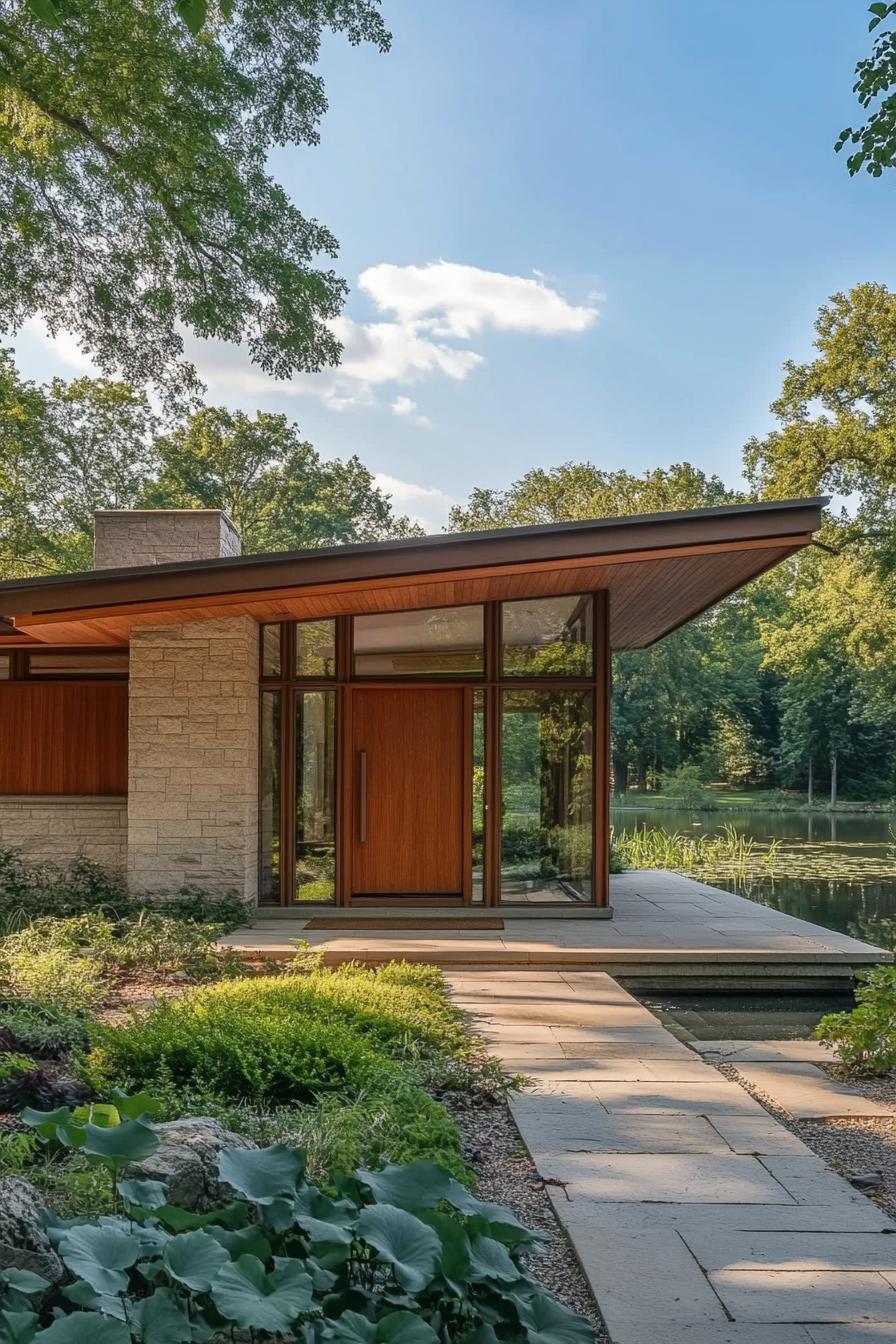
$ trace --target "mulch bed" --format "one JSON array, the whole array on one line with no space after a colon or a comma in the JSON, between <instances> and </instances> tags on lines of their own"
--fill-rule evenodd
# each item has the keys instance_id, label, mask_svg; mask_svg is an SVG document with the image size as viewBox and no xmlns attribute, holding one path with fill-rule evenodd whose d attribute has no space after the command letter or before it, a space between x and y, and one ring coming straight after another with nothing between
<instances>
[{"instance_id":1,"label":"mulch bed","mask_svg":"<svg viewBox=\"0 0 896 1344\"><path fill-rule=\"evenodd\" d=\"M545 1186L526 1149L508 1107L501 1102L479 1103L462 1094L441 1097L461 1131L465 1156L476 1173L478 1195L487 1201L508 1206L527 1226L545 1233L551 1240L545 1253L530 1259L530 1269L544 1287L568 1307L585 1317L595 1328L600 1344L609 1344L609 1338L591 1290L574 1252L554 1214Z\"/></svg>"}]
</instances>

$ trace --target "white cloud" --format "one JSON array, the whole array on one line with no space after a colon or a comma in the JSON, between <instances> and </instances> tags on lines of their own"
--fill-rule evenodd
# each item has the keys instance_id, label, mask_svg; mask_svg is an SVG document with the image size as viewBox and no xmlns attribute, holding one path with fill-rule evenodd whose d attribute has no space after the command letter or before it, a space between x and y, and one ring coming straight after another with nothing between
<instances>
[{"instance_id":1,"label":"white cloud","mask_svg":"<svg viewBox=\"0 0 896 1344\"><path fill-rule=\"evenodd\" d=\"M359 277L359 286L370 295L379 311L395 314L402 324L421 324L436 335L465 339L486 329L553 335L586 331L597 320L598 310L592 306L572 304L557 290L546 284L540 273L534 272L535 278L511 275L442 260L421 266L398 266L384 263L367 269Z\"/></svg>"},{"instance_id":2,"label":"white cloud","mask_svg":"<svg viewBox=\"0 0 896 1344\"><path fill-rule=\"evenodd\" d=\"M247 393L260 396L273 393L318 397L333 412L375 405L377 389L391 384L396 391L436 376L462 382L483 364L484 356L467 344L474 335L488 331L530 333L546 337L585 332L598 320L593 293L585 304L573 304L540 271L527 278L441 260L421 265L398 266L385 263L365 269L357 282L386 320L360 322L342 315L330 323L344 350L339 367L316 374L300 374L285 382L274 379L252 364L242 347L185 333L185 355L194 362L211 395L234 403ZM26 334L50 349L60 361L80 371L93 372L92 365L68 332L50 338L41 323L27 323ZM391 410L422 427L429 427L429 418L417 412L410 396L392 394Z\"/></svg>"},{"instance_id":3,"label":"white cloud","mask_svg":"<svg viewBox=\"0 0 896 1344\"><path fill-rule=\"evenodd\" d=\"M428 416L418 411L416 402L406 395L399 395L391 404L390 408L395 416L407 419L419 427L429 429L432 425L432 421Z\"/></svg>"},{"instance_id":4,"label":"white cloud","mask_svg":"<svg viewBox=\"0 0 896 1344\"><path fill-rule=\"evenodd\" d=\"M456 503L456 499L440 489L402 480L386 473L376 473L373 478L375 485L391 497L393 506L398 514L407 514L430 532L440 531L447 521L450 508Z\"/></svg>"}]
</instances>

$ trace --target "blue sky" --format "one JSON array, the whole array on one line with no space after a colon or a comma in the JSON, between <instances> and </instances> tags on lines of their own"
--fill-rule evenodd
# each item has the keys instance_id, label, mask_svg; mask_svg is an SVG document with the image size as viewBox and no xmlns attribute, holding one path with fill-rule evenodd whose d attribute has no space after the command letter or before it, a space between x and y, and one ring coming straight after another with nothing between
<instances>
[{"instance_id":1,"label":"blue sky","mask_svg":"<svg viewBox=\"0 0 896 1344\"><path fill-rule=\"evenodd\" d=\"M318 147L276 152L272 166L304 211L325 221L342 243L338 266L353 287L346 311L347 373L278 386L252 371L239 352L211 349L200 356L212 402L285 411L326 456L358 454L394 491L396 505L438 529L449 505L477 485L501 487L531 468L587 458L602 467L641 470L685 459L737 481L743 442L766 429L783 359L808 355L815 311L828 294L868 279L894 284L894 180L851 179L831 147L840 128L860 117L851 90L855 61L870 47L865 0L638 0L451 0L384 0L395 43L387 56L327 39L321 64L331 105ZM31 333L18 341L24 371L33 376L72 372L71 364Z\"/></svg>"}]
</instances>

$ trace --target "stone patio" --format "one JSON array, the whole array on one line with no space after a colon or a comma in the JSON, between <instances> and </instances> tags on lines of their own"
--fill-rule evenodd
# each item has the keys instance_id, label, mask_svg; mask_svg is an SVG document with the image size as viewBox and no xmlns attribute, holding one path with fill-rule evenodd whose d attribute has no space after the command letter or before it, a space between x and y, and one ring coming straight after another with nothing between
<instances>
[{"instance_id":1,"label":"stone patio","mask_svg":"<svg viewBox=\"0 0 896 1344\"><path fill-rule=\"evenodd\" d=\"M554 971L470 970L447 975L454 997L508 1068L524 1070L536 1084L511 1103L520 1132L598 1300L614 1344L864 1344L896 1339L896 1225L781 1125L750 1095L665 1031L654 1017L608 975L563 969ZM594 1058L574 1059L585 1040L598 1047Z\"/></svg>"},{"instance_id":2,"label":"stone patio","mask_svg":"<svg viewBox=\"0 0 896 1344\"><path fill-rule=\"evenodd\" d=\"M856 969L892 959L891 953L675 873L653 870L628 872L611 878L612 919L535 917L499 910L487 913L504 917L504 930L477 929L472 916L458 930L427 929L427 912L390 907L383 916L419 915L419 930L399 932L386 929L307 929L306 922L313 912L262 910L252 928L229 934L222 942L250 955L289 956L296 937L324 950L329 964L358 959L372 965L396 958L434 962L446 967L477 965L581 966L661 983L687 979L715 984L721 979L799 981L850 977ZM446 910L430 912L444 919Z\"/></svg>"}]
</instances>

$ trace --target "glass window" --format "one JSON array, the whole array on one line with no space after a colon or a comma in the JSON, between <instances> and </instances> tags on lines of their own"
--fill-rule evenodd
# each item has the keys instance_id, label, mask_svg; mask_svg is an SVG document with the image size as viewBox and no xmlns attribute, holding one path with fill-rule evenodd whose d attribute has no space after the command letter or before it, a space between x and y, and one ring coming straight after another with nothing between
<instances>
[{"instance_id":1,"label":"glass window","mask_svg":"<svg viewBox=\"0 0 896 1344\"><path fill-rule=\"evenodd\" d=\"M593 693L589 691L509 690L503 693L501 735L502 840L501 845L501 897L504 901L531 903L592 901L593 768L592 763Z\"/></svg>"},{"instance_id":2,"label":"glass window","mask_svg":"<svg viewBox=\"0 0 896 1344\"><path fill-rule=\"evenodd\" d=\"M72 677L79 678L95 676L126 676L128 671L129 657L127 651L96 654L90 653L33 653L28 655L28 675L32 677Z\"/></svg>"},{"instance_id":3,"label":"glass window","mask_svg":"<svg viewBox=\"0 0 896 1344\"><path fill-rule=\"evenodd\" d=\"M327 620L300 622L295 624L295 676L300 677L333 677L335 673L335 620Z\"/></svg>"},{"instance_id":4,"label":"glass window","mask_svg":"<svg viewBox=\"0 0 896 1344\"><path fill-rule=\"evenodd\" d=\"M479 903L483 902L484 876L485 794L485 692L476 689L473 693L472 742L472 902Z\"/></svg>"},{"instance_id":5,"label":"glass window","mask_svg":"<svg viewBox=\"0 0 896 1344\"><path fill-rule=\"evenodd\" d=\"M7 655L0 655L0 681L11 680L11 658Z\"/></svg>"},{"instance_id":6,"label":"glass window","mask_svg":"<svg viewBox=\"0 0 896 1344\"><path fill-rule=\"evenodd\" d=\"M439 677L483 675L483 610L480 605L360 616L354 619L354 675L363 677L424 676Z\"/></svg>"},{"instance_id":7,"label":"glass window","mask_svg":"<svg viewBox=\"0 0 896 1344\"><path fill-rule=\"evenodd\" d=\"M261 698L260 827L260 887L259 898L261 902L278 904L280 900L280 871L281 849L280 845L281 731L281 697L279 691L263 691Z\"/></svg>"},{"instance_id":8,"label":"glass window","mask_svg":"<svg viewBox=\"0 0 896 1344\"><path fill-rule=\"evenodd\" d=\"M309 691L297 695L295 731L296 845L295 896L296 902L333 902L335 895L335 693L331 691Z\"/></svg>"},{"instance_id":9,"label":"glass window","mask_svg":"<svg viewBox=\"0 0 896 1344\"><path fill-rule=\"evenodd\" d=\"M503 672L508 676L590 676L593 668L593 604L591 596L564 596L502 603Z\"/></svg>"},{"instance_id":10,"label":"glass window","mask_svg":"<svg viewBox=\"0 0 896 1344\"><path fill-rule=\"evenodd\" d=\"M261 637L262 663L262 675L268 677L279 677L281 672L281 624L271 624L262 626Z\"/></svg>"}]
</instances>

